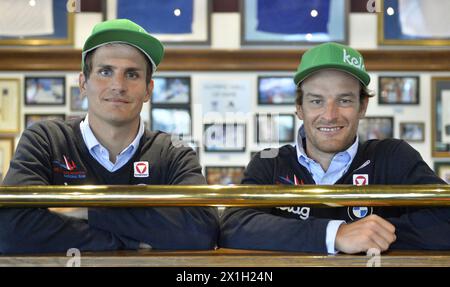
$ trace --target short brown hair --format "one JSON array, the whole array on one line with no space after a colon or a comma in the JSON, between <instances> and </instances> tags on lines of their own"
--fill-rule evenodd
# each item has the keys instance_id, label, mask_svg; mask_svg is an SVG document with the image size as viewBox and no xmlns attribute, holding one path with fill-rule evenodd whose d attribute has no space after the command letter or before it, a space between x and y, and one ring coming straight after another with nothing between
<instances>
[{"instance_id":1,"label":"short brown hair","mask_svg":"<svg viewBox=\"0 0 450 287\"><path fill-rule=\"evenodd\" d=\"M373 97L374 95L374 93L369 89L361 83L360 84L360 102L361 102L366 98ZM301 83L297 86L296 91L296 105L300 105L301 106L303 102L303 98L302 83Z\"/></svg>"},{"instance_id":2,"label":"short brown hair","mask_svg":"<svg viewBox=\"0 0 450 287\"><path fill-rule=\"evenodd\" d=\"M83 68L83 73L86 80L88 79L92 71L92 59L94 54L97 49L88 52L85 57L85 60ZM144 57L146 60L146 83L148 86L150 82L152 77L152 64L147 57L142 52L138 50Z\"/></svg>"}]
</instances>

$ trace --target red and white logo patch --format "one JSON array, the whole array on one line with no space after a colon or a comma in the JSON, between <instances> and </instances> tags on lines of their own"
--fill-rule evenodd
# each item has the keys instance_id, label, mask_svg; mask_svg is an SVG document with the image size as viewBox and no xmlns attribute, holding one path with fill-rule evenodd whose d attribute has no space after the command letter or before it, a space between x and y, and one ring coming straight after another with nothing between
<instances>
[{"instance_id":1,"label":"red and white logo patch","mask_svg":"<svg viewBox=\"0 0 450 287\"><path fill-rule=\"evenodd\" d=\"M134 162L134 177L149 177L149 165L147 161L141 161L137 162Z\"/></svg>"},{"instance_id":2,"label":"red and white logo patch","mask_svg":"<svg viewBox=\"0 0 450 287\"><path fill-rule=\"evenodd\" d=\"M368 185L369 183L369 181L368 174L354 174L353 177L353 185L361 186L362 185Z\"/></svg>"}]
</instances>

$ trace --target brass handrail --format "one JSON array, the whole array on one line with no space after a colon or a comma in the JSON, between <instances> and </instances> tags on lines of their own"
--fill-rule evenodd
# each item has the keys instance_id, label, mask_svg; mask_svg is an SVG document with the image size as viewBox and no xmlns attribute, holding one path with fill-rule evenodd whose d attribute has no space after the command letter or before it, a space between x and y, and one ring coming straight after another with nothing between
<instances>
[{"instance_id":1,"label":"brass handrail","mask_svg":"<svg viewBox=\"0 0 450 287\"><path fill-rule=\"evenodd\" d=\"M0 186L0 207L134 207L167 206L274 206L317 205L336 207L343 206L450 206L450 185L367 185L363 186L343 185L301 185L297 186L283 185L234 185L230 186L210 185L116 185L112 186L96 185L94 186Z\"/></svg>"}]
</instances>

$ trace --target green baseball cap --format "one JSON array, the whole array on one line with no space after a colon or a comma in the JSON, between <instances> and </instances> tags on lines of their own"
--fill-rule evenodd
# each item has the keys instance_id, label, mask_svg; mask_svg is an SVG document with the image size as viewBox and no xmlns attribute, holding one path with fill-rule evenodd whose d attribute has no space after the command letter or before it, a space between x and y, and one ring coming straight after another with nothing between
<instances>
[{"instance_id":1,"label":"green baseball cap","mask_svg":"<svg viewBox=\"0 0 450 287\"><path fill-rule=\"evenodd\" d=\"M297 86L310 75L318 70L330 68L341 70L351 74L359 80L366 87L370 81L370 77L365 69L363 57L359 52L352 48L338 43L328 42L330 43L324 43L310 49L303 54L301 61L294 76L294 81Z\"/></svg>"},{"instance_id":2,"label":"green baseball cap","mask_svg":"<svg viewBox=\"0 0 450 287\"><path fill-rule=\"evenodd\" d=\"M160 41L146 32L147 31L137 24L127 19L115 19L102 22L96 25L93 29L91 34L85 42L82 52L82 67L83 69L85 58L87 53L103 45L110 43L122 43L131 45L143 52L152 64L153 74L164 56L164 47Z\"/></svg>"}]
</instances>

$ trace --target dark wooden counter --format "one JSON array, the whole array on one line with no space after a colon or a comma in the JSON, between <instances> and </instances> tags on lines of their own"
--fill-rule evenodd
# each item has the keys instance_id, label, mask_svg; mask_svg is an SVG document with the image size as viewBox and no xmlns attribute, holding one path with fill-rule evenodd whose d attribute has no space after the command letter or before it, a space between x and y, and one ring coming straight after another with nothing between
<instances>
[{"instance_id":1,"label":"dark wooden counter","mask_svg":"<svg viewBox=\"0 0 450 287\"><path fill-rule=\"evenodd\" d=\"M379 259L363 255L329 255L305 253L294 253L282 252L221 249L213 251L150 251L146 250L132 251L98 252L83 252L80 261L82 267L97 267L101 266L108 267L314 267L360 267L375 266L378 262L380 267L450 267L450 251L390 251L381 255ZM51 254L49 255L6 255L0 256L0 267L9 266L39 266L46 267L55 266L64 267L71 258L62 254Z\"/></svg>"}]
</instances>

